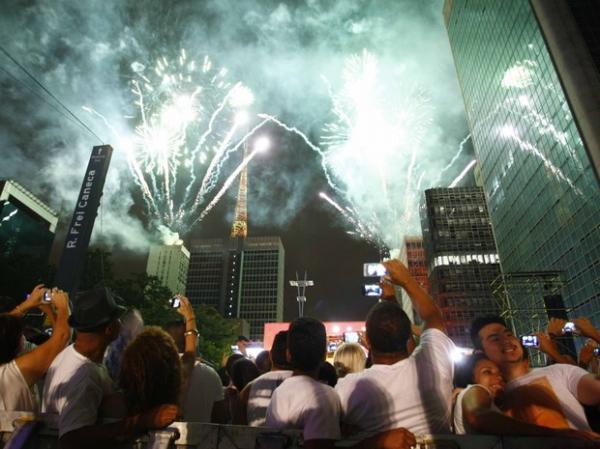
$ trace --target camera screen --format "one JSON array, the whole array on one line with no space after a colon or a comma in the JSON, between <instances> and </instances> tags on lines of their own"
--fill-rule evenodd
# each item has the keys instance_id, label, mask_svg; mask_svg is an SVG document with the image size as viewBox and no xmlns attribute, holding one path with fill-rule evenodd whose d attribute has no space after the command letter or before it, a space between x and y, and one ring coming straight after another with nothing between
<instances>
[{"instance_id":1,"label":"camera screen","mask_svg":"<svg viewBox=\"0 0 600 449\"><path fill-rule=\"evenodd\" d=\"M328 346L328 352L335 352L337 349L337 343L329 343Z\"/></svg>"},{"instance_id":2,"label":"camera screen","mask_svg":"<svg viewBox=\"0 0 600 449\"><path fill-rule=\"evenodd\" d=\"M600 347L596 347L595 349L594 347L593 353L596 357L600 357Z\"/></svg>"},{"instance_id":3,"label":"camera screen","mask_svg":"<svg viewBox=\"0 0 600 449\"><path fill-rule=\"evenodd\" d=\"M362 286L362 292L364 296L372 296L377 297L381 296L382 292L382 289L379 284L366 284Z\"/></svg>"},{"instance_id":4,"label":"camera screen","mask_svg":"<svg viewBox=\"0 0 600 449\"><path fill-rule=\"evenodd\" d=\"M575 332L576 328L575 324L572 322L567 322L564 327L563 329L563 333L571 333Z\"/></svg>"},{"instance_id":5,"label":"camera screen","mask_svg":"<svg viewBox=\"0 0 600 449\"><path fill-rule=\"evenodd\" d=\"M179 297L175 296L169 300L169 302L172 308L179 308L181 304L181 301Z\"/></svg>"},{"instance_id":6,"label":"camera screen","mask_svg":"<svg viewBox=\"0 0 600 449\"><path fill-rule=\"evenodd\" d=\"M52 299L50 291L49 292L48 290L44 292L43 298L43 302L50 303Z\"/></svg>"},{"instance_id":7,"label":"camera screen","mask_svg":"<svg viewBox=\"0 0 600 449\"><path fill-rule=\"evenodd\" d=\"M365 263L363 267L363 275L366 277L380 277L386 275L387 271L384 265L380 263Z\"/></svg>"},{"instance_id":8,"label":"camera screen","mask_svg":"<svg viewBox=\"0 0 600 449\"><path fill-rule=\"evenodd\" d=\"M538 337L534 335L525 335L521 337L521 339L523 346L530 347L537 347L538 345Z\"/></svg>"}]
</instances>

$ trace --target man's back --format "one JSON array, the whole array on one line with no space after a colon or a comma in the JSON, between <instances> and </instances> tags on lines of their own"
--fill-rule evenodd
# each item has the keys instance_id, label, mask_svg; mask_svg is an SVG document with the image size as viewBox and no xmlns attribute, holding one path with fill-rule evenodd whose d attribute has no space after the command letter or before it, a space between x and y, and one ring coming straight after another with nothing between
<instances>
[{"instance_id":1,"label":"man's back","mask_svg":"<svg viewBox=\"0 0 600 449\"><path fill-rule=\"evenodd\" d=\"M247 421L250 426L256 427L265 425L266 413L274 391L284 380L292 376L292 370L279 370L265 373L250 383L250 388L247 407Z\"/></svg>"},{"instance_id":2,"label":"man's back","mask_svg":"<svg viewBox=\"0 0 600 449\"><path fill-rule=\"evenodd\" d=\"M55 359L49 369L45 381L42 405L42 412L59 415L57 422L60 437L70 431L96 423L102 398L112 393L112 384L107 371L103 366L93 362L75 350L74 345L70 345L61 352Z\"/></svg>"},{"instance_id":3,"label":"man's back","mask_svg":"<svg viewBox=\"0 0 600 449\"><path fill-rule=\"evenodd\" d=\"M392 365L377 364L359 373L350 374L338 381L335 389L341 400L343 421L356 435L357 440L394 428L403 427L416 434L450 433L451 399L453 368L451 354L454 344L444 333L436 329L428 329L422 333L420 345L411 356Z\"/></svg>"},{"instance_id":4,"label":"man's back","mask_svg":"<svg viewBox=\"0 0 600 449\"><path fill-rule=\"evenodd\" d=\"M306 375L298 375L285 380L274 392L267 410L266 423L267 427L302 429L304 440L336 440L340 438L340 428L339 424L340 410L339 399L332 388Z\"/></svg>"},{"instance_id":5,"label":"man's back","mask_svg":"<svg viewBox=\"0 0 600 449\"><path fill-rule=\"evenodd\" d=\"M222 385L219 377L215 370L207 365L200 362L196 362L189 378L183 400L183 416L186 421L203 422L211 422L211 416L214 403L224 399L224 394Z\"/></svg>"}]
</instances>

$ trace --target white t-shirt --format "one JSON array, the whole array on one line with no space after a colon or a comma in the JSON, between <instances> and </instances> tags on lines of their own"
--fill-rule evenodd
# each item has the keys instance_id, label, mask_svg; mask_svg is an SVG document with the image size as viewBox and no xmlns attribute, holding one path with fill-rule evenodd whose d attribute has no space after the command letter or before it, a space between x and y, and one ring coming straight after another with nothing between
<instances>
[{"instance_id":1,"label":"white t-shirt","mask_svg":"<svg viewBox=\"0 0 600 449\"><path fill-rule=\"evenodd\" d=\"M506 384L504 391L505 403L509 404L516 400L521 404L533 404L540 401L533 399L533 393L539 396L540 392L552 401L558 402L560 410L554 410L565 420L569 427L573 429L587 431L591 430L586 418L584 410L577 397L577 390L578 384L582 377L589 373L579 367L566 364L555 364L546 367L533 369L527 374ZM527 389L536 386L536 390L531 390L532 394L531 402L527 398ZM529 386L523 389L518 387Z\"/></svg>"},{"instance_id":2,"label":"white t-shirt","mask_svg":"<svg viewBox=\"0 0 600 449\"><path fill-rule=\"evenodd\" d=\"M37 403L34 392L28 385L16 363L16 359L8 363L0 365L0 411L22 411L33 412L37 411Z\"/></svg>"},{"instance_id":3,"label":"white t-shirt","mask_svg":"<svg viewBox=\"0 0 600 449\"><path fill-rule=\"evenodd\" d=\"M285 380L292 376L292 370L279 370L268 372L258 377L250 383L247 407L247 421L249 426L257 427L265 425L267 408L271 400L274 390Z\"/></svg>"},{"instance_id":4,"label":"white t-shirt","mask_svg":"<svg viewBox=\"0 0 600 449\"><path fill-rule=\"evenodd\" d=\"M468 390L474 387L479 387L485 390L489 394L492 399L490 410L502 413L500 409L495 404L491 393L488 388L483 385L476 384L474 385L469 385L458 394L455 405L453 415L454 433L461 435L468 434L477 434L478 432L471 427L466 420L464 420L462 404L463 399Z\"/></svg>"},{"instance_id":5,"label":"white t-shirt","mask_svg":"<svg viewBox=\"0 0 600 449\"><path fill-rule=\"evenodd\" d=\"M183 416L185 421L199 422L210 423L214 403L224 399L223 387L220 378L214 369L205 364L200 362L196 362L188 380L187 389L184 394L183 403Z\"/></svg>"},{"instance_id":6,"label":"white t-shirt","mask_svg":"<svg viewBox=\"0 0 600 449\"><path fill-rule=\"evenodd\" d=\"M304 441L318 439L340 439L341 435L339 422L340 416L340 401L333 388L305 375L289 377L274 391L266 415L266 425L273 428L302 429Z\"/></svg>"},{"instance_id":7,"label":"white t-shirt","mask_svg":"<svg viewBox=\"0 0 600 449\"><path fill-rule=\"evenodd\" d=\"M58 426L59 438L71 431L90 425L97 424L99 411L103 397L113 393L112 381L105 367L92 361L75 350L74 345L68 345L54 360L48 371L44 387L42 406L42 413L58 414L58 419L56 423L50 418L49 424Z\"/></svg>"},{"instance_id":8,"label":"white t-shirt","mask_svg":"<svg viewBox=\"0 0 600 449\"><path fill-rule=\"evenodd\" d=\"M391 365L376 364L369 368L358 373L352 373L339 380L335 388L341 400L343 423L349 425L355 434L351 438L361 440L386 430L403 427L417 435L450 433L453 368L451 353L455 346L446 334L436 329L426 329L421 336L419 345L409 357Z\"/></svg>"}]
</instances>

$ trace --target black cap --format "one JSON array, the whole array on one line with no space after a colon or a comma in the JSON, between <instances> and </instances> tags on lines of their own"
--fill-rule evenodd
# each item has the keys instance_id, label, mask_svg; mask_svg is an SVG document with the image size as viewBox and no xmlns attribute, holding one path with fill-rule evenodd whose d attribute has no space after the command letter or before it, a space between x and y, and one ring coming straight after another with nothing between
<instances>
[{"instance_id":1,"label":"black cap","mask_svg":"<svg viewBox=\"0 0 600 449\"><path fill-rule=\"evenodd\" d=\"M127 309L118 305L115 301L115 297L109 289L105 287L101 287L79 293L74 301L72 314L69 318L69 325L77 330L84 331L87 329L93 329L108 323L120 317Z\"/></svg>"},{"instance_id":2,"label":"black cap","mask_svg":"<svg viewBox=\"0 0 600 449\"><path fill-rule=\"evenodd\" d=\"M238 336L236 341L241 341L250 342L250 341L246 336L240 335Z\"/></svg>"}]
</instances>

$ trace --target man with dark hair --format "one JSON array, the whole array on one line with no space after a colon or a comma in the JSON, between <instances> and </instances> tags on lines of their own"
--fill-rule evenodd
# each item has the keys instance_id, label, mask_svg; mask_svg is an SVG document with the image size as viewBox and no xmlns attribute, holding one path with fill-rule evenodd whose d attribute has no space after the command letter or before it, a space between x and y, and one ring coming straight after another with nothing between
<instances>
[{"instance_id":1,"label":"man with dark hair","mask_svg":"<svg viewBox=\"0 0 600 449\"><path fill-rule=\"evenodd\" d=\"M188 379L185 383L182 404L183 420L197 422L208 422L222 424L226 423L228 414L220 377L214 369L206 364L196 360L195 347L195 342L197 338L195 317L191 306L187 318L173 321L164 326L165 331L170 334L174 341L183 360L187 359L185 354L190 352L190 343L194 343L191 365ZM182 304L189 304L189 300L181 295Z\"/></svg>"},{"instance_id":2,"label":"man with dark hair","mask_svg":"<svg viewBox=\"0 0 600 449\"><path fill-rule=\"evenodd\" d=\"M407 429L407 434L437 434L450 432L451 402L453 367L451 353L455 346L445 333L445 327L441 312L429 296L411 276L407 268L398 260L383 262L387 270L385 280L406 290L416 311L424 322L424 328L419 345L411 355L407 345L411 337L411 321L396 301L381 301L372 307L366 319L366 341L373 363L371 367L358 373L349 374L337 382L336 390L341 400L344 429L348 429L350 438L360 440L380 433L402 428Z\"/></svg>"},{"instance_id":3,"label":"man with dark hair","mask_svg":"<svg viewBox=\"0 0 600 449\"><path fill-rule=\"evenodd\" d=\"M267 408L271 400L272 395L276 388L286 379L293 375L286 358L288 331L280 331L275 337L269 354L271 362L271 371L263 374L251 382L241 391L239 399L239 409L236 417L234 417L234 424L245 424L256 427L265 425L266 414Z\"/></svg>"},{"instance_id":4,"label":"man with dark hair","mask_svg":"<svg viewBox=\"0 0 600 449\"><path fill-rule=\"evenodd\" d=\"M497 316L487 316L475 319L472 323L470 333L474 346L483 351L488 358L499 366L506 383L503 398L503 406L516 420L490 409L488 402L472 404L470 412L471 418L469 425L479 432L495 434L508 434L541 436L576 437L584 439L600 439L600 435L591 434L582 404L597 406L600 402L600 379L573 365L556 364L541 368L531 369L523 347L520 341L506 325L503 319Z\"/></svg>"},{"instance_id":5,"label":"man with dark hair","mask_svg":"<svg viewBox=\"0 0 600 449\"><path fill-rule=\"evenodd\" d=\"M45 382L42 408L42 412L57 416L57 422L60 447L65 448L105 448L129 440L151 428L161 428L173 422L177 413L177 405L162 405L145 412L111 424L97 424L101 414L101 403L114 394L112 383L108 372L102 362L106 348L119 335L120 323L119 318L126 309L117 305L111 292L105 288L99 288L81 293L75 300L72 314L69 319L69 325L77 331L74 343L63 350L55 359L48 371Z\"/></svg>"},{"instance_id":6,"label":"man with dark hair","mask_svg":"<svg viewBox=\"0 0 600 449\"><path fill-rule=\"evenodd\" d=\"M340 406L339 399L333 388L318 381L317 377L320 364L325 360L327 339L325 327L320 321L305 317L294 320L290 326L287 338L287 358L293 367L293 375L282 383L273 393L266 415L266 426L277 428L291 428L302 429L306 449L333 448L334 441L341 437L339 422L340 414Z\"/></svg>"}]
</instances>

